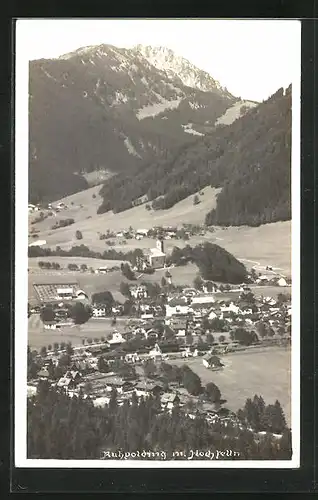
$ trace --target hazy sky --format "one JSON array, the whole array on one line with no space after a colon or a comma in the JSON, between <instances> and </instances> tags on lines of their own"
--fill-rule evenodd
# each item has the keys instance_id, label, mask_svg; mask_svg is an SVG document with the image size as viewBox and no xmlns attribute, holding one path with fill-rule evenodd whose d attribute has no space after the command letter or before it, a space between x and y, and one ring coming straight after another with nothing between
<instances>
[{"instance_id":1,"label":"hazy sky","mask_svg":"<svg viewBox=\"0 0 318 500\"><path fill-rule=\"evenodd\" d=\"M300 50L300 20L194 20L190 19L178 20L92 20L74 19L70 20L48 19L22 20L17 21L17 51L23 52L23 56L29 60L55 57L84 46L102 44L110 44L120 47L130 47L139 43L156 46L166 46L187 59L200 68L208 72L233 94L248 99L260 101L272 94L280 87L287 87L295 78L299 78L300 71L298 54Z\"/></svg>"}]
</instances>

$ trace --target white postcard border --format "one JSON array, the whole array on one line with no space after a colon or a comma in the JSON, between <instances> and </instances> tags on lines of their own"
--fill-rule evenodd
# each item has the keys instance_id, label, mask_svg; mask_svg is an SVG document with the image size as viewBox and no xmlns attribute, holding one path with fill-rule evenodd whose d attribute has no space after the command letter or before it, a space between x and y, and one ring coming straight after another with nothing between
<instances>
[{"instance_id":1,"label":"white postcard border","mask_svg":"<svg viewBox=\"0 0 318 500\"><path fill-rule=\"evenodd\" d=\"M186 461L174 460L170 461L104 460L71 460L27 459L27 337L28 256L26 250L28 246L28 130L28 57L24 43L24 20L18 19L16 25L16 61L15 100L15 309L14 364L15 374L14 415L15 467L34 468L184 468L228 468L285 469L298 468L300 464L300 220L300 121L301 55L301 22L296 20L290 21L295 23L295 37L298 37L299 42L291 57L294 66L294 74L292 84L292 344L291 351L292 405L291 420L293 453L290 461L273 460L249 461L236 460L232 461L213 460L199 461L192 460ZM285 22L283 19L276 22Z\"/></svg>"}]
</instances>

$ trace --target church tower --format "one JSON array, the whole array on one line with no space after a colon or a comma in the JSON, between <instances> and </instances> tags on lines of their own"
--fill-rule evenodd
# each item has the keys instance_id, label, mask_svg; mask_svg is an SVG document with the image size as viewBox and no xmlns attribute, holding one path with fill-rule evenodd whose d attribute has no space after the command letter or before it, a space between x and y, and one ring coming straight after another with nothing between
<instances>
[{"instance_id":1,"label":"church tower","mask_svg":"<svg viewBox=\"0 0 318 500\"><path fill-rule=\"evenodd\" d=\"M159 238L158 237L156 244L156 248L162 252L163 254L164 252L164 243L163 239Z\"/></svg>"}]
</instances>

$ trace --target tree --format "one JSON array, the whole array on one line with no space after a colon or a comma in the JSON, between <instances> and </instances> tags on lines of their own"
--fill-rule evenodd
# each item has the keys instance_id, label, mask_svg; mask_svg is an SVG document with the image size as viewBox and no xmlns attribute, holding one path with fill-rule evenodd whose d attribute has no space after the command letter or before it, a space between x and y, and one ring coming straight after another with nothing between
<instances>
[{"instance_id":1,"label":"tree","mask_svg":"<svg viewBox=\"0 0 318 500\"><path fill-rule=\"evenodd\" d=\"M55 318L55 314L53 308L54 307L50 304L47 304L41 308L40 315L42 322L53 322Z\"/></svg>"},{"instance_id":2,"label":"tree","mask_svg":"<svg viewBox=\"0 0 318 500\"><path fill-rule=\"evenodd\" d=\"M55 351L57 351L59 349L59 345L56 341L53 345Z\"/></svg>"},{"instance_id":3,"label":"tree","mask_svg":"<svg viewBox=\"0 0 318 500\"><path fill-rule=\"evenodd\" d=\"M237 328L233 333L233 340L237 341L242 345L244 345L248 346L258 341L258 338L255 332L248 331L243 328Z\"/></svg>"},{"instance_id":4,"label":"tree","mask_svg":"<svg viewBox=\"0 0 318 500\"><path fill-rule=\"evenodd\" d=\"M135 274L132 270L129 264L128 263L124 263L121 268L121 271L124 276L129 280L134 280L136 279Z\"/></svg>"},{"instance_id":5,"label":"tree","mask_svg":"<svg viewBox=\"0 0 318 500\"><path fill-rule=\"evenodd\" d=\"M210 322L210 329L215 332L221 332L226 330L226 324L225 320L222 320L216 317L217 318L213 318Z\"/></svg>"},{"instance_id":6,"label":"tree","mask_svg":"<svg viewBox=\"0 0 318 500\"><path fill-rule=\"evenodd\" d=\"M109 366L107 362L106 362L104 357L100 356L97 363L98 371L105 373L109 371Z\"/></svg>"},{"instance_id":7,"label":"tree","mask_svg":"<svg viewBox=\"0 0 318 500\"><path fill-rule=\"evenodd\" d=\"M222 343L225 341L225 336L221 335L220 337L219 335L219 342Z\"/></svg>"},{"instance_id":8,"label":"tree","mask_svg":"<svg viewBox=\"0 0 318 500\"><path fill-rule=\"evenodd\" d=\"M130 288L128 283L126 282L121 282L120 285L120 292L125 296L130 297Z\"/></svg>"},{"instance_id":9,"label":"tree","mask_svg":"<svg viewBox=\"0 0 318 500\"><path fill-rule=\"evenodd\" d=\"M212 334L211 333L207 333L206 336L206 340L208 344L208 345L212 345L215 341L215 340Z\"/></svg>"},{"instance_id":10,"label":"tree","mask_svg":"<svg viewBox=\"0 0 318 500\"><path fill-rule=\"evenodd\" d=\"M115 301L111 292L109 291L106 291L102 292L94 293L92 296L92 302L96 304L103 304L110 309L113 305L114 305Z\"/></svg>"},{"instance_id":11,"label":"tree","mask_svg":"<svg viewBox=\"0 0 318 500\"><path fill-rule=\"evenodd\" d=\"M133 301L128 299L127 299L124 304L123 307L123 313L125 316L129 316L135 313L136 313L136 308Z\"/></svg>"},{"instance_id":12,"label":"tree","mask_svg":"<svg viewBox=\"0 0 318 500\"><path fill-rule=\"evenodd\" d=\"M286 303L291 300L291 296L288 294L279 293L277 296L277 302L279 306Z\"/></svg>"},{"instance_id":13,"label":"tree","mask_svg":"<svg viewBox=\"0 0 318 500\"><path fill-rule=\"evenodd\" d=\"M77 240L81 240L83 238L82 233L81 231L77 230L75 234Z\"/></svg>"},{"instance_id":14,"label":"tree","mask_svg":"<svg viewBox=\"0 0 318 500\"><path fill-rule=\"evenodd\" d=\"M72 307L70 315L73 320L75 324L83 324L87 322L91 317L92 315L92 311L91 307L80 302L76 302Z\"/></svg>"},{"instance_id":15,"label":"tree","mask_svg":"<svg viewBox=\"0 0 318 500\"><path fill-rule=\"evenodd\" d=\"M153 360L148 359L150 360L145 360L147 361L143 364L143 368L144 376L147 378L152 378L156 374L157 370L155 363L154 364Z\"/></svg>"},{"instance_id":16,"label":"tree","mask_svg":"<svg viewBox=\"0 0 318 500\"><path fill-rule=\"evenodd\" d=\"M262 425L264 429L270 432L281 434L286 428L286 422L285 418L284 413L278 400L276 400L275 404L266 406L264 412L262 420Z\"/></svg>"},{"instance_id":17,"label":"tree","mask_svg":"<svg viewBox=\"0 0 318 500\"><path fill-rule=\"evenodd\" d=\"M164 287L167 285L167 282L164 276L161 278L161 286Z\"/></svg>"},{"instance_id":18,"label":"tree","mask_svg":"<svg viewBox=\"0 0 318 500\"><path fill-rule=\"evenodd\" d=\"M190 369L186 364L181 367L182 371L182 378L183 384L186 389L190 394L194 395L198 395L202 393L202 389L201 380L199 376Z\"/></svg>"},{"instance_id":19,"label":"tree","mask_svg":"<svg viewBox=\"0 0 318 500\"><path fill-rule=\"evenodd\" d=\"M193 199L193 205L196 205L200 203L200 200L198 195L195 195Z\"/></svg>"},{"instance_id":20,"label":"tree","mask_svg":"<svg viewBox=\"0 0 318 500\"><path fill-rule=\"evenodd\" d=\"M71 356L67 354L63 354L59 359L58 364L61 368L66 368L70 366L71 362Z\"/></svg>"},{"instance_id":21,"label":"tree","mask_svg":"<svg viewBox=\"0 0 318 500\"><path fill-rule=\"evenodd\" d=\"M206 398L210 401L213 402L219 402L221 398L221 394L220 390L217 385L212 382L210 382L206 385L204 393Z\"/></svg>"},{"instance_id":22,"label":"tree","mask_svg":"<svg viewBox=\"0 0 318 500\"><path fill-rule=\"evenodd\" d=\"M49 344L47 349L49 350L47 351L52 351L52 346L53 345Z\"/></svg>"},{"instance_id":23,"label":"tree","mask_svg":"<svg viewBox=\"0 0 318 500\"><path fill-rule=\"evenodd\" d=\"M86 264L84 263L82 264L81 264L80 268L83 272L87 271L88 268Z\"/></svg>"},{"instance_id":24,"label":"tree","mask_svg":"<svg viewBox=\"0 0 318 500\"><path fill-rule=\"evenodd\" d=\"M203 282L202 278L198 275L194 278L193 285L196 290L202 290L204 282Z\"/></svg>"},{"instance_id":25,"label":"tree","mask_svg":"<svg viewBox=\"0 0 318 500\"><path fill-rule=\"evenodd\" d=\"M74 349L72 347L71 342L68 342L66 346L66 354L69 354L67 355L72 356L74 353Z\"/></svg>"},{"instance_id":26,"label":"tree","mask_svg":"<svg viewBox=\"0 0 318 500\"><path fill-rule=\"evenodd\" d=\"M187 334L185 338L186 344L191 345L193 344L193 335L191 334Z\"/></svg>"},{"instance_id":27,"label":"tree","mask_svg":"<svg viewBox=\"0 0 318 500\"><path fill-rule=\"evenodd\" d=\"M44 357L47 355L47 348L44 346L42 346L40 350L40 355Z\"/></svg>"},{"instance_id":28,"label":"tree","mask_svg":"<svg viewBox=\"0 0 318 500\"><path fill-rule=\"evenodd\" d=\"M262 322L258 322L256 325L257 332L262 338L267 336L267 327L266 323Z\"/></svg>"}]
</instances>

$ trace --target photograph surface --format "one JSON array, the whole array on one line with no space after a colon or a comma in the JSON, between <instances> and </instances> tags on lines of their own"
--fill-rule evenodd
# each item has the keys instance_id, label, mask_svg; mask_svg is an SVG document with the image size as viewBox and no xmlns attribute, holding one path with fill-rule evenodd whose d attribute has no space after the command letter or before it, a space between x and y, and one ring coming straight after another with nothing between
<instances>
[{"instance_id":1,"label":"photograph surface","mask_svg":"<svg viewBox=\"0 0 318 500\"><path fill-rule=\"evenodd\" d=\"M25 467L256 467L299 467L299 391L300 73L300 22L284 20L135 20L24 19L16 22L16 175L15 463Z\"/></svg>"}]
</instances>

